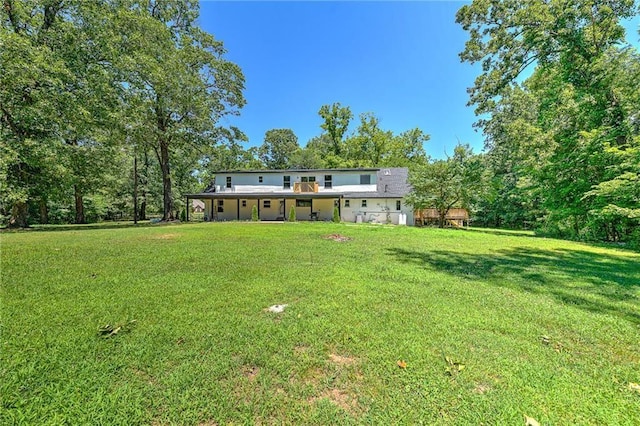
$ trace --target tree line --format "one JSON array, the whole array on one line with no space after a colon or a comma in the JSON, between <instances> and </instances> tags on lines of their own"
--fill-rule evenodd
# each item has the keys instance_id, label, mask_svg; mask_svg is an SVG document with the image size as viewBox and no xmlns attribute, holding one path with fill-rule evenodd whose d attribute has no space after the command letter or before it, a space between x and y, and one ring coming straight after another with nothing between
<instances>
[{"instance_id":1,"label":"tree line","mask_svg":"<svg viewBox=\"0 0 640 426\"><path fill-rule=\"evenodd\" d=\"M476 215L491 226L530 227L548 235L589 240L630 241L640 244L640 82L640 57L637 49L627 43L621 20L639 15L638 2L626 0L605 0L579 1L567 0L506 2L497 0L476 0L458 10L457 21L470 35L460 59L472 63L482 63L482 72L469 90L471 103L480 119L476 125L485 135L486 190L476 206Z\"/></svg>"},{"instance_id":2,"label":"tree line","mask_svg":"<svg viewBox=\"0 0 640 426\"><path fill-rule=\"evenodd\" d=\"M244 77L239 66L225 59L223 43L197 26L198 3L190 0L29 1L3 0L0 40L0 220L12 226L57 222L84 222L132 214L141 219L155 211L169 221L185 210L182 194L201 191L218 170L361 167L409 167L413 191L406 199L417 208L437 208L443 214L451 207L469 208L476 224L498 227L535 229L543 234L575 239L640 242L640 56L626 41L621 21L638 15L638 2L627 0L597 0L582 3L570 0L504 2L497 0L476 0L458 10L456 20L470 35L460 60L482 65L482 71L468 92L479 119L475 126L485 134L485 152L476 155L468 145L458 144L448 159L431 159L423 149L430 136L418 127L397 133L384 129L380 118L370 111L355 116L349 107L336 103L319 107L320 124L319 134L301 146L292 129L267 130L262 145L244 148L247 138L239 128L221 126L223 116L238 114L244 103Z\"/></svg>"},{"instance_id":3,"label":"tree line","mask_svg":"<svg viewBox=\"0 0 640 426\"><path fill-rule=\"evenodd\" d=\"M192 188L194 163L211 147L235 138L239 131L219 125L222 117L238 113L243 104L244 76L237 65L225 59L223 43L197 26L198 3L187 0L106 0L51 0L45 1L3 0L0 40L0 132L2 147L0 158L0 213L10 226L23 227L32 222L85 222L115 215L126 208L133 192L140 194L134 201L138 215L145 217L147 208L160 202L159 210L165 220L172 220L181 206L174 192Z\"/></svg>"}]
</instances>

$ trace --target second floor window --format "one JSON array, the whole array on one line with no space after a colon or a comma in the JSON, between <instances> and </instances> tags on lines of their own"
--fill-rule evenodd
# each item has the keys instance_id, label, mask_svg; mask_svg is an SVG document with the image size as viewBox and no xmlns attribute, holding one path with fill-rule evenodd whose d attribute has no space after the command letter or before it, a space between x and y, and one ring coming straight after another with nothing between
<instances>
[{"instance_id":1,"label":"second floor window","mask_svg":"<svg viewBox=\"0 0 640 426\"><path fill-rule=\"evenodd\" d=\"M362 208L367 207L367 200L362 200L361 205Z\"/></svg>"},{"instance_id":2,"label":"second floor window","mask_svg":"<svg viewBox=\"0 0 640 426\"><path fill-rule=\"evenodd\" d=\"M261 183L263 183L263 176L259 176L258 178L258 182Z\"/></svg>"},{"instance_id":3,"label":"second floor window","mask_svg":"<svg viewBox=\"0 0 640 426\"><path fill-rule=\"evenodd\" d=\"M226 188L231 188L232 184L232 181L230 176L229 176L227 177L226 178Z\"/></svg>"},{"instance_id":4,"label":"second floor window","mask_svg":"<svg viewBox=\"0 0 640 426\"><path fill-rule=\"evenodd\" d=\"M363 185L367 185L371 183L371 175L360 175L360 184Z\"/></svg>"},{"instance_id":5,"label":"second floor window","mask_svg":"<svg viewBox=\"0 0 640 426\"><path fill-rule=\"evenodd\" d=\"M332 188L332 175L325 175L324 177L325 185L324 183L325 188Z\"/></svg>"},{"instance_id":6,"label":"second floor window","mask_svg":"<svg viewBox=\"0 0 640 426\"><path fill-rule=\"evenodd\" d=\"M289 176L284 176L283 179L283 188L290 188L291 186L291 177Z\"/></svg>"}]
</instances>

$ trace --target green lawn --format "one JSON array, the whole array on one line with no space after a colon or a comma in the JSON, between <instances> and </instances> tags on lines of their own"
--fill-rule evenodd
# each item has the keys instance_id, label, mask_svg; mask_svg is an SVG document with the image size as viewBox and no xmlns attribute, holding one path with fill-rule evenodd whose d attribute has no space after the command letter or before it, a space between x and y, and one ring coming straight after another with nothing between
<instances>
[{"instance_id":1,"label":"green lawn","mask_svg":"<svg viewBox=\"0 0 640 426\"><path fill-rule=\"evenodd\" d=\"M0 424L351 424L524 424L525 414L544 424L635 424L640 423L640 392L632 385L640 382L640 253L516 234L476 230L466 231L316 223L303 224L203 223L198 224L8 233L0 235L2 245L1 334L0 373ZM289 304L282 315L264 311L273 304ZM108 324L120 332L103 338L97 329ZM343 243L322 237L337 233L353 239Z\"/></svg>"}]
</instances>

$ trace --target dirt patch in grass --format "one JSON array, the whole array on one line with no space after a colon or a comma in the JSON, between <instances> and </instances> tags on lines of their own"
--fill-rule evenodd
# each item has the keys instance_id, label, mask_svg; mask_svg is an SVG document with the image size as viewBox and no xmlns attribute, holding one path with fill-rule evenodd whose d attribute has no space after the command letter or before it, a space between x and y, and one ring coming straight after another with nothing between
<instances>
[{"instance_id":1,"label":"dirt patch in grass","mask_svg":"<svg viewBox=\"0 0 640 426\"><path fill-rule=\"evenodd\" d=\"M146 372L142 370L136 368L132 368L132 373L137 377L143 381L150 385L157 385L157 380L153 376Z\"/></svg>"},{"instance_id":2,"label":"dirt patch in grass","mask_svg":"<svg viewBox=\"0 0 640 426\"><path fill-rule=\"evenodd\" d=\"M303 345L299 345L294 347L294 354L299 355L304 354L309 352L310 348L311 347Z\"/></svg>"},{"instance_id":3,"label":"dirt patch in grass","mask_svg":"<svg viewBox=\"0 0 640 426\"><path fill-rule=\"evenodd\" d=\"M308 403L313 404L323 399L326 399L333 404L339 407L351 415L356 415L362 411L355 396L343 390L337 389L330 389L321 393L319 396L310 398Z\"/></svg>"},{"instance_id":4,"label":"dirt patch in grass","mask_svg":"<svg viewBox=\"0 0 640 426\"><path fill-rule=\"evenodd\" d=\"M347 366L355 364L357 361L357 359L353 357L346 356L342 356L334 353L329 354L329 358L334 364L342 366Z\"/></svg>"},{"instance_id":5,"label":"dirt patch in grass","mask_svg":"<svg viewBox=\"0 0 640 426\"><path fill-rule=\"evenodd\" d=\"M349 237L339 234L331 234L323 236L324 239L331 240L338 242L343 242L350 241L354 238Z\"/></svg>"},{"instance_id":6,"label":"dirt patch in grass","mask_svg":"<svg viewBox=\"0 0 640 426\"><path fill-rule=\"evenodd\" d=\"M484 394L491 390L492 389L491 386L485 383L479 383L474 387L473 392L477 394Z\"/></svg>"},{"instance_id":7,"label":"dirt patch in grass","mask_svg":"<svg viewBox=\"0 0 640 426\"><path fill-rule=\"evenodd\" d=\"M255 380L260 371L260 368L256 366L244 366L242 370L243 376L247 378L251 382Z\"/></svg>"},{"instance_id":8,"label":"dirt patch in grass","mask_svg":"<svg viewBox=\"0 0 640 426\"><path fill-rule=\"evenodd\" d=\"M180 234L172 233L165 233L167 234L162 234L150 236L150 239L163 240L169 240L174 239L180 236Z\"/></svg>"}]
</instances>

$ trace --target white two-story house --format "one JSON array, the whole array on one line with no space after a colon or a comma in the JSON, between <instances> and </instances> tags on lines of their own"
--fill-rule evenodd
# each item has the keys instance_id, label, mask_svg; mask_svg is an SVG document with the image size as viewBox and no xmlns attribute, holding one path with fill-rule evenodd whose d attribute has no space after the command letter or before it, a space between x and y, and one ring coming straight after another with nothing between
<instances>
[{"instance_id":1,"label":"white two-story house","mask_svg":"<svg viewBox=\"0 0 640 426\"><path fill-rule=\"evenodd\" d=\"M199 199L204 201L205 220L214 221L251 220L252 206L256 206L260 220L287 220L292 207L295 208L297 220L316 220L327 221L332 220L334 207L338 207L341 220L347 222L366 222L402 224L413 224L413 209L404 203L403 197L409 192L408 172L407 168L359 168L353 169L260 170L250 171L217 171L215 180L203 193L187 195L187 206L190 199Z\"/></svg>"}]
</instances>

